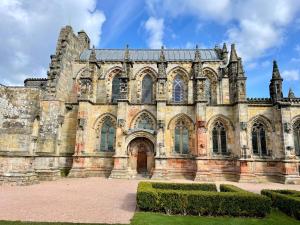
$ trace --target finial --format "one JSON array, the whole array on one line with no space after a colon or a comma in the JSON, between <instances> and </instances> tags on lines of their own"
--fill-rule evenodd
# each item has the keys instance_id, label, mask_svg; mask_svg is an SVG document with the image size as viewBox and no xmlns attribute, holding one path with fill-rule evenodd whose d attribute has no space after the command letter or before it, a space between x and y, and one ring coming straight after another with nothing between
<instances>
[{"instance_id":1,"label":"finial","mask_svg":"<svg viewBox=\"0 0 300 225\"><path fill-rule=\"evenodd\" d=\"M165 61L164 48L164 46L161 46L160 57L160 61Z\"/></svg>"},{"instance_id":2,"label":"finial","mask_svg":"<svg viewBox=\"0 0 300 225\"><path fill-rule=\"evenodd\" d=\"M197 44L196 47L194 62L195 61L196 62L200 62L201 60L201 55Z\"/></svg>"},{"instance_id":3,"label":"finial","mask_svg":"<svg viewBox=\"0 0 300 225\"><path fill-rule=\"evenodd\" d=\"M241 57L238 57L238 77L244 77L245 74L244 73L243 64L242 66L242 61Z\"/></svg>"},{"instance_id":4,"label":"finial","mask_svg":"<svg viewBox=\"0 0 300 225\"><path fill-rule=\"evenodd\" d=\"M291 87L290 89L289 87L288 98L295 98L295 95Z\"/></svg>"},{"instance_id":5,"label":"finial","mask_svg":"<svg viewBox=\"0 0 300 225\"><path fill-rule=\"evenodd\" d=\"M124 57L125 60L129 60L129 46L127 43L126 45Z\"/></svg>"},{"instance_id":6,"label":"finial","mask_svg":"<svg viewBox=\"0 0 300 225\"><path fill-rule=\"evenodd\" d=\"M279 70L278 65L276 60L273 60L273 64L272 79L276 78L274 79L281 79L281 76Z\"/></svg>"},{"instance_id":7,"label":"finial","mask_svg":"<svg viewBox=\"0 0 300 225\"><path fill-rule=\"evenodd\" d=\"M89 60L94 62L97 61L96 55L95 46L93 45L89 59Z\"/></svg>"},{"instance_id":8,"label":"finial","mask_svg":"<svg viewBox=\"0 0 300 225\"><path fill-rule=\"evenodd\" d=\"M227 46L225 42L224 41L222 51L225 52L227 52Z\"/></svg>"},{"instance_id":9,"label":"finial","mask_svg":"<svg viewBox=\"0 0 300 225\"><path fill-rule=\"evenodd\" d=\"M232 44L231 45L230 60L230 62L234 62L238 61L238 58L235 47L235 44L234 43Z\"/></svg>"}]
</instances>

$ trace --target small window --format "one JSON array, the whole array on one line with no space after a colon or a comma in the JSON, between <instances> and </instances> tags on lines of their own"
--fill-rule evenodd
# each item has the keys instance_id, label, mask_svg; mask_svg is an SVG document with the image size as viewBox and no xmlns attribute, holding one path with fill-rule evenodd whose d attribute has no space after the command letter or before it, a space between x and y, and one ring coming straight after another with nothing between
<instances>
[{"instance_id":1,"label":"small window","mask_svg":"<svg viewBox=\"0 0 300 225\"><path fill-rule=\"evenodd\" d=\"M143 112L145 113L143 113L136 119L135 126L136 128L143 129L154 130L154 123L153 119L148 115L150 114Z\"/></svg>"}]
</instances>

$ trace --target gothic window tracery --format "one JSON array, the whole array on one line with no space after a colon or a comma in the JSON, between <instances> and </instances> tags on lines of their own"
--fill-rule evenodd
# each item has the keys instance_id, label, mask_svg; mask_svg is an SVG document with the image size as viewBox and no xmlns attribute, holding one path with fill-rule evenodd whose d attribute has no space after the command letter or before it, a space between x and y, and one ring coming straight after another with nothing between
<instances>
[{"instance_id":1,"label":"gothic window tracery","mask_svg":"<svg viewBox=\"0 0 300 225\"><path fill-rule=\"evenodd\" d=\"M174 145L174 149L175 153L182 154L188 154L189 152L189 131L187 126L183 120L178 120L175 126Z\"/></svg>"},{"instance_id":2,"label":"gothic window tracery","mask_svg":"<svg viewBox=\"0 0 300 225\"><path fill-rule=\"evenodd\" d=\"M142 83L142 103L152 103L153 93L153 82L152 77L148 74L144 76Z\"/></svg>"},{"instance_id":3,"label":"gothic window tracery","mask_svg":"<svg viewBox=\"0 0 300 225\"><path fill-rule=\"evenodd\" d=\"M294 124L293 129L294 145L295 151L295 155L299 156L300 154L300 121L298 121Z\"/></svg>"},{"instance_id":4,"label":"gothic window tracery","mask_svg":"<svg viewBox=\"0 0 300 225\"><path fill-rule=\"evenodd\" d=\"M220 154L226 154L227 152L227 137L226 130L222 122L217 121L219 122L216 122L212 130L212 139L213 153Z\"/></svg>"},{"instance_id":5,"label":"gothic window tracery","mask_svg":"<svg viewBox=\"0 0 300 225\"><path fill-rule=\"evenodd\" d=\"M116 130L115 125L112 121L110 117L106 117L104 120L104 122L102 124L100 136L100 151L111 152L115 150L115 144Z\"/></svg>"},{"instance_id":6,"label":"gothic window tracery","mask_svg":"<svg viewBox=\"0 0 300 225\"><path fill-rule=\"evenodd\" d=\"M184 98L184 83L180 75L176 75L176 76L173 82L173 101L177 103L183 102Z\"/></svg>"},{"instance_id":7,"label":"gothic window tracery","mask_svg":"<svg viewBox=\"0 0 300 225\"><path fill-rule=\"evenodd\" d=\"M112 83L112 102L115 103L116 103L118 98L119 98L120 94L120 75L117 75L113 78Z\"/></svg>"},{"instance_id":8,"label":"gothic window tracery","mask_svg":"<svg viewBox=\"0 0 300 225\"><path fill-rule=\"evenodd\" d=\"M253 154L262 156L267 155L266 136L266 131L265 127L262 123L258 122L255 122L252 127L251 135L252 139L252 148Z\"/></svg>"},{"instance_id":9,"label":"gothic window tracery","mask_svg":"<svg viewBox=\"0 0 300 225\"><path fill-rule=\"evenodd\" d=\"M135 124L135 128L144 129L154 130L154 122L152 118L150 117L148 113L142 113L136 120Z\"/></svg>"}]
</instances>

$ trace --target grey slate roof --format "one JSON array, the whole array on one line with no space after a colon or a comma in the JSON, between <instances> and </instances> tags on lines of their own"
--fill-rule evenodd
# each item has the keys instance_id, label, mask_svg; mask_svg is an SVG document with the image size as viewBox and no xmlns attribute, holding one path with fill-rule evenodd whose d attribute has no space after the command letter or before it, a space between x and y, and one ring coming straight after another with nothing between
<instances>
[{"instance_id":1,"label":"grey slate roof","mask_svg":"<svg viewBox=\"0 0 300 225\"><path fill-rule=\"evenodd\" d=\"M135 61L158 61L160 54L161 49L129 49L130 60ZM164 49L164 53L165 55L166 61L193 61L195 56L195 49ZM123 61L124 57L125 49L96 49L96 57L98 61ZM204 61L213 61L222 60L218 56L217 52L213 49L200 49L201 59ZM85 61L89 59L92 49L87 49L82 52L79 59Z\"/></svg>"}]
</instances>

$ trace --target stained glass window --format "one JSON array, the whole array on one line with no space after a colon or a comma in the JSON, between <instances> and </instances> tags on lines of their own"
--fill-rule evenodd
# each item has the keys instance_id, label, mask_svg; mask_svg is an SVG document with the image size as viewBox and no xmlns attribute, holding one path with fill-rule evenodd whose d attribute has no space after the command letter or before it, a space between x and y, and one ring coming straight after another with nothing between
<instances>
[{"instance_id":1,"label":"stained glass window","mask_svg":"<svg viewBox=\"0 0 300 225\"><path fill-rule=\"evenodd\" d=\"M119 98L120 92L120 78L119 80L120 76L118 75L117 75L113 78L112 85L112 102L115 103L116 103L118 98Z\"/></svg>"},{"instance_id":2,"label":"stained glass window","mask_svg":"<svg viewBox=\"0 0 300 225\"><path fill-rule=\"evenodd\" d=\"M184 94L183 81L179 75L177 75L174 80L173 83L173 98L174 102L182 102L184 98Z\"/></svg>"},{"instance_id":3,"label":"stained glass window","mask_svg":"<svg viewBox=\"0 0 300 225\"><path fill-rule=\"evenodd\" d=\"M152 118L147 114L149 113L142 113L137 119L135 123L135 127L142 129L146 129L153 130L154 128L154 122Z\"/></svg>"},{"instance_id":4,"label":"stained glass window","mask_svg":"<svg viewBox=\"0 0 300 225\"><path fill-rule=\"evenodd\" d=\"M189 152L189 133L188 129L184 123L183 121L178 121L175 127L174 145L174 149L175 153L182 154L188 154Z\"/></svg>"},{"instance_id":5,"label":"stained glass window","mask_svg":"<svg viewBox=\"0 0 300 225\"><path fill-rule=\"evenodd\" d=\"M224 126L220 121L216 122L212 130L212 144L213 152L219 154L226 154L227 152L227 137L226 130Z\"/></svg>"},{"instance_id":6,"label":"stained glass window","mask_svg":"<svg viewBox=\"0 0 300 225\"><path fill-rule=\"evenodd\" d=\"M115 136L116 132L115 128L110 119L106 119L103 124L101 129L100 142L101 140L100 146L100 150L103 151L114 151Z\"/></svg>"},{"instance_id":7,"label":"stained glass window","mask_svg":"<svg viewBox=\"0 0 300 225\"><path fill-rule=\"evenodd\" d=\"M263 124L258 122L257 122L253 124L251 136L252 136L252 148L253 154L262 155L267 155L266 138L265 128Z\"/></svg>"},{"instance_id":8,"label":"stained glass window","mask_svg":"<svg viewBox=\"0 0 300 225\"><path fill-rule=\"evenodd\" d=\"M153 87L153 81L151 76L147 74L147 75L144 76L142 83L142 103L152 103Z\"/></svg>"}]
</instances>

